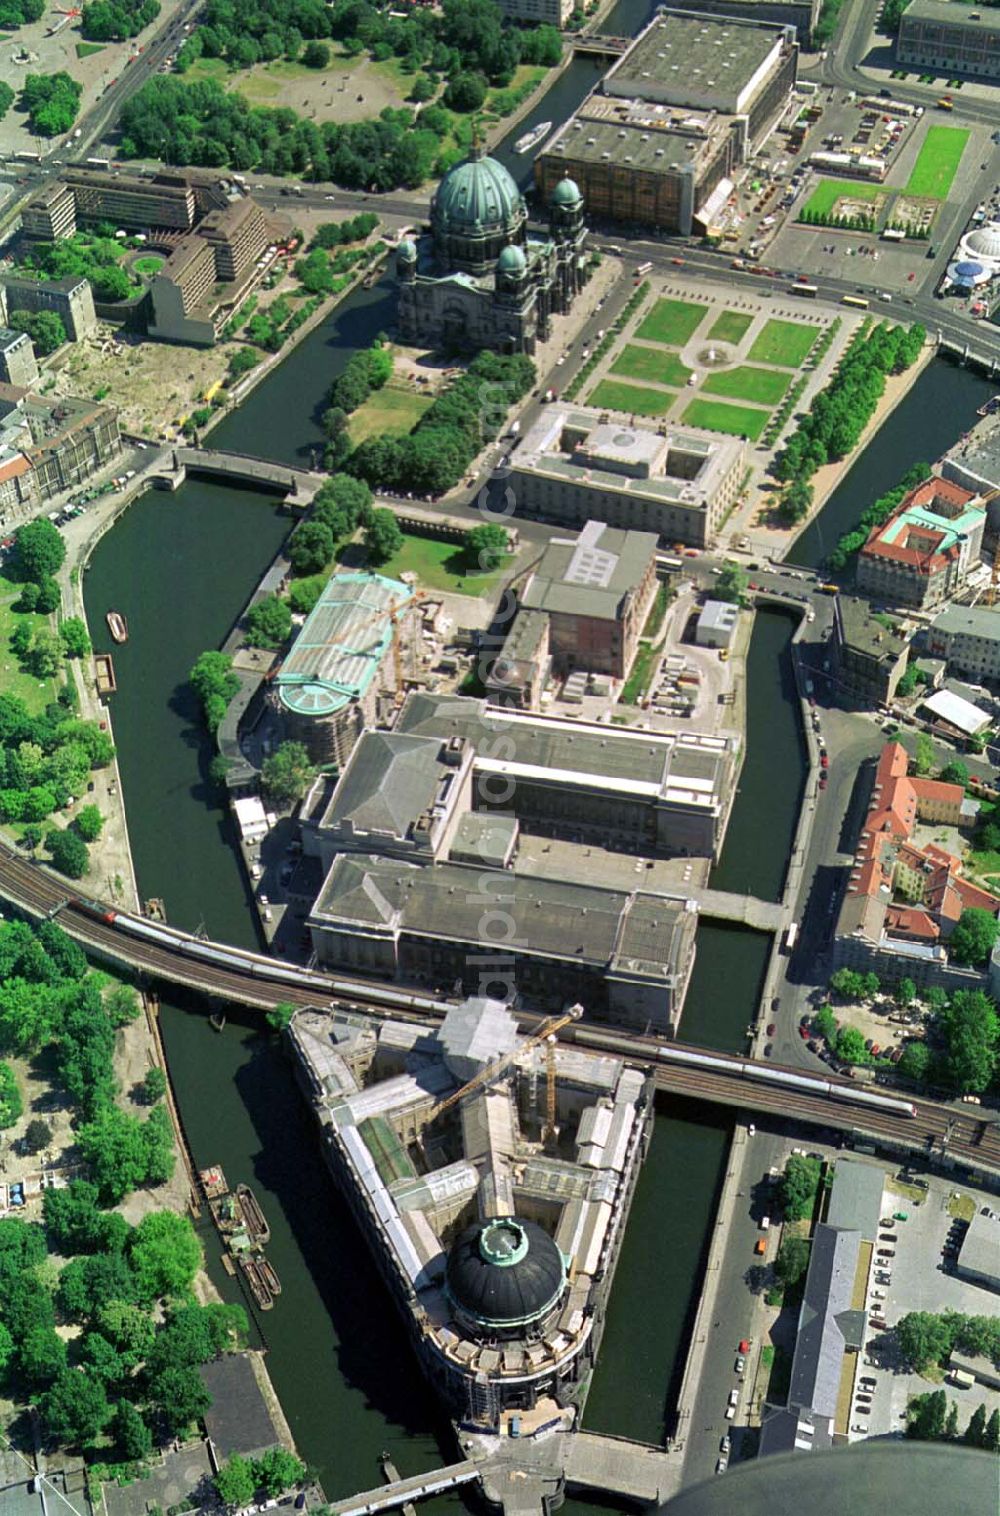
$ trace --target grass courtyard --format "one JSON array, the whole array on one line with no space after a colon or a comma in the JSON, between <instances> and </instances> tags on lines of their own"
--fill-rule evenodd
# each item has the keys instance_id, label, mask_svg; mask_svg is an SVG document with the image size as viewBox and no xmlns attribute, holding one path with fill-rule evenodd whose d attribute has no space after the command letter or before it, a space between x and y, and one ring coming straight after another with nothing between
<instances>
[{"instance_id":1,"label":"grass courtyard","mask_svg":"<svg viewBox=\"0 0 1000 1516\"><path fill-rule=\"evenodd\" d=\"M33 715L41 714L47 704L54 700L58 692L58 682L50 679L41 680L22 669L17 658L10 650L10 638L16 624L27 618L32 626L49 626L49 616L32 614L27 617L14 612L11 607L20 595L20 586L0 576L0 692L20 698Z\"/></svg>"},{"instance_id":2,"label":"grass courtyard","mask_svg":"<svg viewBox=\"0 0 1000 1516\"><path fill-rule=\"evenodd\" d=\"M797 322L772 318L768 321L755 340L747 356L750 363L763 363L791 369L800 367L816 341L819 332L815 327Z\"/></svg>"},{"instance_id":3,"label":"grass courtyard","mask_svg":"<svg viewBox=\"0 0 1000 1516\"><path fill-rule=\"evenodd\" d=\"M604 379L598 383L591 392L587 401L588 405L617 411L622 413L655 417L664 415L673 403L676 397L672 392L658 391L610 379Z\"/></svg>"},{"instance_id":4,"label":"grass courtyard","mask_svg":"<svg viewBox=\"0 0 1000 1516\"><path fill-rule=\"evenodd\" d=\"M713 324L708 333L708 339L733 344L739 343L752 323L753 317L749 314L734 312L722 312Z\"/></svg>"},{"instance_id":5,"label":"grass courtyard","mask_svg":"<svg viewBox=\"0 0 1000 1516\"><path fill-rule=\"evenodd\" d=\"M906 186L906 193L915 196L943 200L947 197L971 133L970 129L934 125L929 128Z\"/></svg>"},{"instance_id":6,"label":"grass courtyard","mask_svg":"<svg viewBox=\"0 0 1000 1516\"><path fill-rule=\"evenodd\" d=\"M411 431L432 402L432 397L423 395L407 388L398 388L390 384L370 395L358 409L351 413L348 427L351 441L356 445L379 433L405 434Z\"/></svg>"},{"instance_id":7,"label":"grass courtyard","mask_svg":"<svg viewBox=\"0 0 1000 1516\"><path fill-rule=\"evenodd\" d=\"M746 366L739 366L726 371L711 373L702 384L702 393L723 396L738 400L744 400L762 405L775 406L782 399L791 381L790 375L771 370Z\"/></svg>"},{"instance_id":8,"label":"grass courtyard","mask_svg":"<svg viewBox=\"0 0 1000 1516\"><path fill-rule=\"evenodd\" d=\"M166 263L166 258L159 254L146 254L134 261L132 267L135 272L145 277L151 277L160 271Z\"/></svg>"},{"instance_id":9,"label":"grass courtyard","mask_svg":"<svg viewBox=\"0 0 1000 1516\"><path fill-rule=\"evenodd\" d=\"M630 344L622 350L611 366L612 373L626 377L677 388L685 387L692 371L680 361L675 353L657 348L648 348Z\"/></svg>"},{"instance_id":10,"label":"grass courtyard","mask_svg":"<svg viewBox=\"0 0 1000 1516\"><path fill-rule=\"evenodd\" d=\"M378 569L379 574L398 579L403 572L413 572L422 588L479 597L493 590L514 561L513 555L497 570L490 572L470 572L461 548L454 542L405 534L402 548Z\"/></svg>"},{"instance_id":11,"label":"grass courtyard","mask_svg":"<svg viewBox=\"0 0 1000 1516\"><path fill-rule=\"evenodd\" d=\"M658 300L641 324L635 334L639 339L680 347L685 345L695 333L709 308L701 303L665 298Z\"/></svg>"},{"instance_id":12,"label":"grass courtyard","mask_svg":"<svg viewBox=\"0 0 1000 1516\"><path fill-rule=\"evenodd\" d=\"M873 201L886 192L881 186L860 181L849 180L821 179L802 209L813 215L827 216L831 214L838 200L847 197L855 201Z\"/></svg>"},{"instance_id":13,"label":"grass courtyard","mask_svg":"<svg viewBox=\"0 0 1000 1516\"><path fill-rule=\"evenodd\" d=\"M756 442L770 419L770 412L763 410L752 410L745 407L720 401L696 398L690 403L684 412L683 421L686 425L737 436L747 436Z\"/></svg>"}]
</instances>

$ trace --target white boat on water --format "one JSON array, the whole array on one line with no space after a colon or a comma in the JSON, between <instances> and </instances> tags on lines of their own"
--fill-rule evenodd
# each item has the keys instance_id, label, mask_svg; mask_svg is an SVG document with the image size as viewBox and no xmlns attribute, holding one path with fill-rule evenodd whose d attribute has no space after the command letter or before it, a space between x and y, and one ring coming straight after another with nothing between
<instances>
[{"instance_id":1,"label":"white boat on water","mask_svg":"<svg viewBox=\"0 0 1000 1516\"><path fill-rule=\"evenodd\" d=\"M523 154L535 145L551 131L552 123L547 121L540 123L519 138L514 145L514 151L519 154Z\"/></svg>"}]
</instances>

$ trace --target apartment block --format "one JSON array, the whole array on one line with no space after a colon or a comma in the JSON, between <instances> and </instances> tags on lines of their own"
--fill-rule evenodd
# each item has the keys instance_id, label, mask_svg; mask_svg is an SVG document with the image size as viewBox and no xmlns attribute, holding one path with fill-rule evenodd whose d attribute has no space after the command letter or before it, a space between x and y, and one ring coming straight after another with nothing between
<instances>
[{"instance_id":1,"label":"apartment block","mask_svg":"<svg viewBox=\"0 0 1000 1516\"><path fill-rule=\"evenodd\" d=\"M29 238L49 242L57 241L73 234L76 229L76 200L72 187L63 180L57 180L47 184L34 194L22 210L22 233Z\"/></svg>"},{"instance_id":2,"label":"apartment block","mask_svg":"<svg viewBox=\"0 0 1000 1516\"><path fill-rule=\"evenodd\" d=\"M90 283L84 278L70 277L59 280L43 281L0 273L0 321L6 324L11 312L21 310L30 312L51 311L60 316L71 341L79 341L97 331L97 319Z\"/></svg>"},{"instance_id":3,"label":"apartment block","mask_svg":"<svg viewBox=\"0 0 1000 1516\"><path fill-rule=\"evenodd\" d=\"M210 243L215 252L215 277L220 282L240 282L252 269L268 245L269 237L268 221L262 208L251 198L245 197L207 215L198 227L198 235Z\"/></svg>"},{"instance_id":4,"label":"apartment block","mask_svg":"<svg viewBox=\"0 0 1000 1516\"><path fill-rule=\"evenodd\" d=\"M6 384L30 388L38 378L38 369L33 344L27 333L3 327L0 331L0 380Z\"/></svg>"},{"instance_id":5,"label":"apartment block","mask_svg":"<svg viewBox=\"0 0 1000 1516\"><path fill-rule=\"evenodd\" d=\"M148 335L166 340L209 346L215 342L212 295L216 282L216 255L213 245L197 234L191 233L179 242L162 268L155 276L150 287L151 316L148 323Z\"/></svg>"}]
</instances>

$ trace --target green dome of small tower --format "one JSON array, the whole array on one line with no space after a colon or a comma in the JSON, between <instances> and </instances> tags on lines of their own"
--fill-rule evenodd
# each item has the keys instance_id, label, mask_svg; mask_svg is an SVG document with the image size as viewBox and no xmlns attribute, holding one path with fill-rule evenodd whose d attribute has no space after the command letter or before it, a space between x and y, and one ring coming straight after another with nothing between
<instances>
[{"instance_id":1,"label":"green dome of small tower","mask_svg":"<svg viewBox=\"0 0 1000 1516\"><path fill-rule=\"evenodd\" d=\"M573 210L582 203L582 194L575 181L568 177L565 177L556 184L551 197L551 205Z\"/></svg>"}]
</instances>

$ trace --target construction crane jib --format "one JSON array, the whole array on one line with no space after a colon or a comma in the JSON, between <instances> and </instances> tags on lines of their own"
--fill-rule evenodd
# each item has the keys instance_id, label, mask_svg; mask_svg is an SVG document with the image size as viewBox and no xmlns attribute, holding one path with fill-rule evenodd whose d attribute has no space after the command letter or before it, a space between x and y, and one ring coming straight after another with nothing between
<instances>
[{"instance_id":1,"label":"construction crane jib","mask_svg":"<svg viewBox=\"0 0 1000 1516\"><path fill-rule=\"evenodd\" d=\"M556 1037L563 1028L583 1017L583 1007L576 1003L566 1011L548 1020L533 1034L507 1053L487 1065L465 1084L437 1104L430 1113L427 1121L432 1122L459 1103L470 1094L491 1083L505 1072L507 1068L528 1052Z\"/></svg>"}]
</instances>

